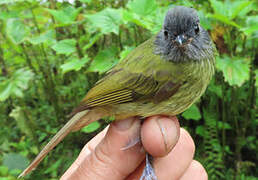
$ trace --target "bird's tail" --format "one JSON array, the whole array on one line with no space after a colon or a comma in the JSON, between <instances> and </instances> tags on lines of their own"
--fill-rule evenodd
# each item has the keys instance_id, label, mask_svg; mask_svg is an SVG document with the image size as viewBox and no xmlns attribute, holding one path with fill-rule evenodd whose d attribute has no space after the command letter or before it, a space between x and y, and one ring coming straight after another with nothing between
<instances>
[{"instance_id":1,"label":"bird's tail","mask_svg":"<svg viewBox=\"0 0 258 180\"><path fill-rule=\"evenodd\" d=\"M50 141L41 151L29 166L20 174L18 178L23 177L37 167L37 166L52 149L65 137L68 133L72 131L78 130L82 127L82 123L84 126L86 125L101 118L99 115L94 116L92 111L90 110L84 110L86 111L79 112L72 117L64 126L61 130L57 132L57 133Z\"/></svg>"}]
</instances>

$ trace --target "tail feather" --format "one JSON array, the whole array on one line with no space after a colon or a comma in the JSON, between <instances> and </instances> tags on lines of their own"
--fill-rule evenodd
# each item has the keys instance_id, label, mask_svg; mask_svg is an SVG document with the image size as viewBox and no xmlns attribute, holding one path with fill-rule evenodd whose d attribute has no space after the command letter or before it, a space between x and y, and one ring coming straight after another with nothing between
<instances>
[{"instance_id":1,"label":"tail feather","mask_svg":"<svg viewBox=\"0 0 258 180\"><path fill-rule=\"evenodd\" d=\"M82 119L85 123L83 124L89 124L93 120L91 117L87 118L89 110L85 110L74 115L64 126L50 141L41 151L29 166L20 174L18 178L24 177L26 175L37 167L37 166L52 149L70 132L73 131L77 124L79 124ZM95 120L97 120L96 118Z\"/></svg>"}]
</instances>

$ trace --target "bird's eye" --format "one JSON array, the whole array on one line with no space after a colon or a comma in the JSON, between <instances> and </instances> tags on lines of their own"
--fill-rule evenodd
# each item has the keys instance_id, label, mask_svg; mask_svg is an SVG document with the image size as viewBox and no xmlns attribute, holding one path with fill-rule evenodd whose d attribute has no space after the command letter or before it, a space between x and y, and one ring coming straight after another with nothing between
<instances>
[{"instance_id":1,"label":"bird's eye","mask_svg":"<svg viewBox=\"0 0 258 180\"><path fill-rule=\"evenodd\" d=\"M194 26L194 30L197 35L199 32L199 25L198 24Z\"/></svg>"},{"instance_id":2,"label":"bird's eye","mask_svg":"<svg viewBox=\"0 0 258 180\"><path fill-rule=\"evenodd\" d=\"M168 37L168 31L166 30L164 30L164 35L167 40Z\"/></svg>"}]
</instances>

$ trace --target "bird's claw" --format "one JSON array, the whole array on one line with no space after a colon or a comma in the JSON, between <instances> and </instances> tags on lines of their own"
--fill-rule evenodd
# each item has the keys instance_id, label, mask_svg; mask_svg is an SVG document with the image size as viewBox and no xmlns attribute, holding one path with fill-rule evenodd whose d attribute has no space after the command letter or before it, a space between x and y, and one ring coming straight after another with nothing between
<instances>
[{"instance_id":1,"label":"bird's claw","mask_svg":"<svg viewBox=\"0 0 258 180\"><path fill-rule=\"evenodd\" d=\"M140 180L158 180L155 174L154 168L152 166L152 157L146 153L146 164L141 177Z\"/></svg>"}]
</instances>

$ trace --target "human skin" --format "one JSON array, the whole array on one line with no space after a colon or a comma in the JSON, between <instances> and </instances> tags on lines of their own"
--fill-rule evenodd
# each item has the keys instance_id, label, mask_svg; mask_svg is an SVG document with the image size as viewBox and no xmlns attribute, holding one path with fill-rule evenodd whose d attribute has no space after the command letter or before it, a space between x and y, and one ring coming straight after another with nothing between
<instances>
[{"instance_id":1,"label":"human skin","mask_svg":"<svg viewBox=\"0 0 258 180\"><path fill-rule=\"evenodd\" d=\"M146 119L141 126L141 121L137 118L132 118L113 123L111 125L101 132L85 145L78 157L61 178L61 180L93 180L97 179L106 180L138 180L140 177L145 164L145 156L144 149L155 158L154 163L155 172L159 180L207 180L208 178L206 171L201 164L193 159L195 148L194 143L188 132L180 127L176 117L153 116ZM137 137L141 137L142 144L139 143L125 150L120 150L124 147L137 138Z\"/></svg>"}]
</instances>

